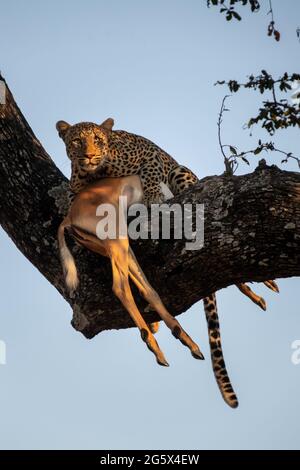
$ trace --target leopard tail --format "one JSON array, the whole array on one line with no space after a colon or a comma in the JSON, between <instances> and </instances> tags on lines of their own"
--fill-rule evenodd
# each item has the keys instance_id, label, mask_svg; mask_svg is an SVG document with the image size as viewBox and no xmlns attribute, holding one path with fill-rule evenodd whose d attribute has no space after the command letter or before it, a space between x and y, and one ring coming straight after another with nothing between
<instances>
[{"instance_id":1,"label":"leopard tail","mask_svg":"<svg viewBox=\"0 0 300 470\"><path fill-rule=\"evenodd\" d=\"M205 313L207 322L211 355L212 364L215 378L223 398L230 407L235 408L238 406L238 400L230 381L226 368L222 350L220 330L217 307L216 297L215 292L209 296L203 299Z\"/></svg>"}]
</instances>

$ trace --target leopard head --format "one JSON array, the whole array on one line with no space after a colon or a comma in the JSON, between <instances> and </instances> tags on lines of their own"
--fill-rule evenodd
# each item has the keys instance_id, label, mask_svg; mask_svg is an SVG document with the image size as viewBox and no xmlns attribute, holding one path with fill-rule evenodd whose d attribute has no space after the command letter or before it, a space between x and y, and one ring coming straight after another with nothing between
<instances>
[{"instance_id":1,"label":"leopard head","mask_svg":"<svg viewBox=\"0 0 300 470\"><path fill-rule=\"evenodd\" d=\"M87 122L83 122L73 125L71 125L64 121L57 121L56 128L59 135L65 143L67 154L72 163L76 164L83 171L87 173L92 173L104 166L109 152L109 146L108 142L110 133L114 124L113 119L109 118L99 125L94 123Z\"/></svg>"}]
</instances>

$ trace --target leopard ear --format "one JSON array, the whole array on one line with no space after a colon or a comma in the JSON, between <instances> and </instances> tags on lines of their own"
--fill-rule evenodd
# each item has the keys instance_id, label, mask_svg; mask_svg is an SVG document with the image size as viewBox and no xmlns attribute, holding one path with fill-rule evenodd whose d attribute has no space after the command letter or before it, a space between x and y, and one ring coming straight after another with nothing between
<instances>
[{"instance_id":1,"label":"leopard ear","mask_svg":"<svg viewBox=\"0 0 300 470\"><path fill-rule=\"evenodd\" d=\"M111 132L114 125L114 120L111 118L106 119L101 125L100 123L100 127L104 129L109 132Z\"/></svg>"},{"instance_id":2,"label":"leopard ear","mask_svg":"<svg viewBox=\"0 0 300 470\"><path fill-rule=\"evenodd\" d=\"M66 122L61 120L56 123L56 128L60 137L63 139L64 139L65 134L67 130L72 126Z\"/></svg>"}]
</instances>

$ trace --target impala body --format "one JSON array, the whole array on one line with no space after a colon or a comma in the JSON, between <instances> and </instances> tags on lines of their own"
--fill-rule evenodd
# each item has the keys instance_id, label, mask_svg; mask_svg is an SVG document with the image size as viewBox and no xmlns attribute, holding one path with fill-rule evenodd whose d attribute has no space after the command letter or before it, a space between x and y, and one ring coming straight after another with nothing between
<instances>
[{"instance_id":1,"label":"impala body","mask_svg":"<svg viewBox=\"0 0 300 470\"><path fill-rule=\"evenodd\" d=\"M88 249L99 254L110 258L113 276L113 292L120 300L141 332L141 336L149 348L155 354L158 364L167 366L168 364L153 335L151 329L147 324L139 311L133 298L129 282L129 276L135 284L152 309L157 311L161 318L171 330L174 336L190 349L193 356L198 359L204 359L198 347L184 330L176 319L166 309L157 293L151 286L136 259L134 254L129 245L129 241L127 236L118 237L114 239L98 237L97 228L105 215L97 215L102 205L108 205L115 208L116 220L116 231L118 235L121 224L126 224L126 211L120 207L120 196L127 199L127 206L142 201L143 193L140 179L137 175L119 178L104 178L84 188L75 198L69 210L68 214L59 227L58 235L59 249L67 287L71 291L75 290L79 282L75 262L73 257L65 242L64 232L67 227L71 228L77 242Z\"/></svg>"}]
</instances>

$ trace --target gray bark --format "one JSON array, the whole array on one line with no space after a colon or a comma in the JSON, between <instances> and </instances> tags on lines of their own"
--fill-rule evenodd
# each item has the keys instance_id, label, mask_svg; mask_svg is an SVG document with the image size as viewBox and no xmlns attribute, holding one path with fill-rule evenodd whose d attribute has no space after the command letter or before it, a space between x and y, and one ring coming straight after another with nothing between
<instances>
[{"instance_id":1,"label":"gray bark","mask_svg":"<svg viewBox=\"0 0 300 470\"><path fill-rule=\"evenodd\" d=\"M269 167L262 161L253 173L241 176L214 176L206 178L172 202L205 204L205 243L203 249L194 251L185 250L185 240L140 240L131 244L139 261L150 281L170 311L175 315L179 315L209 293L239 282L258 281L300 275L300 173L279 170L276 166ZM68 181L55 165L36 137L7 89L6 104L0 106L0 223L17 247L60 293L73 309L72 326L90 339L102 330L124 328L133 326L131 319L111 291L112 280L109 260L74 246L72 239L67 239L73 249L80 276L80 286L74 297L70 298L65 289L58 253L56 237L57 229L66 211ZM133 292L142 313L146 305L134 288ZM150 322L158 319L154 312L144 312L144 318Z\"/></svg>"}]
</instances>

